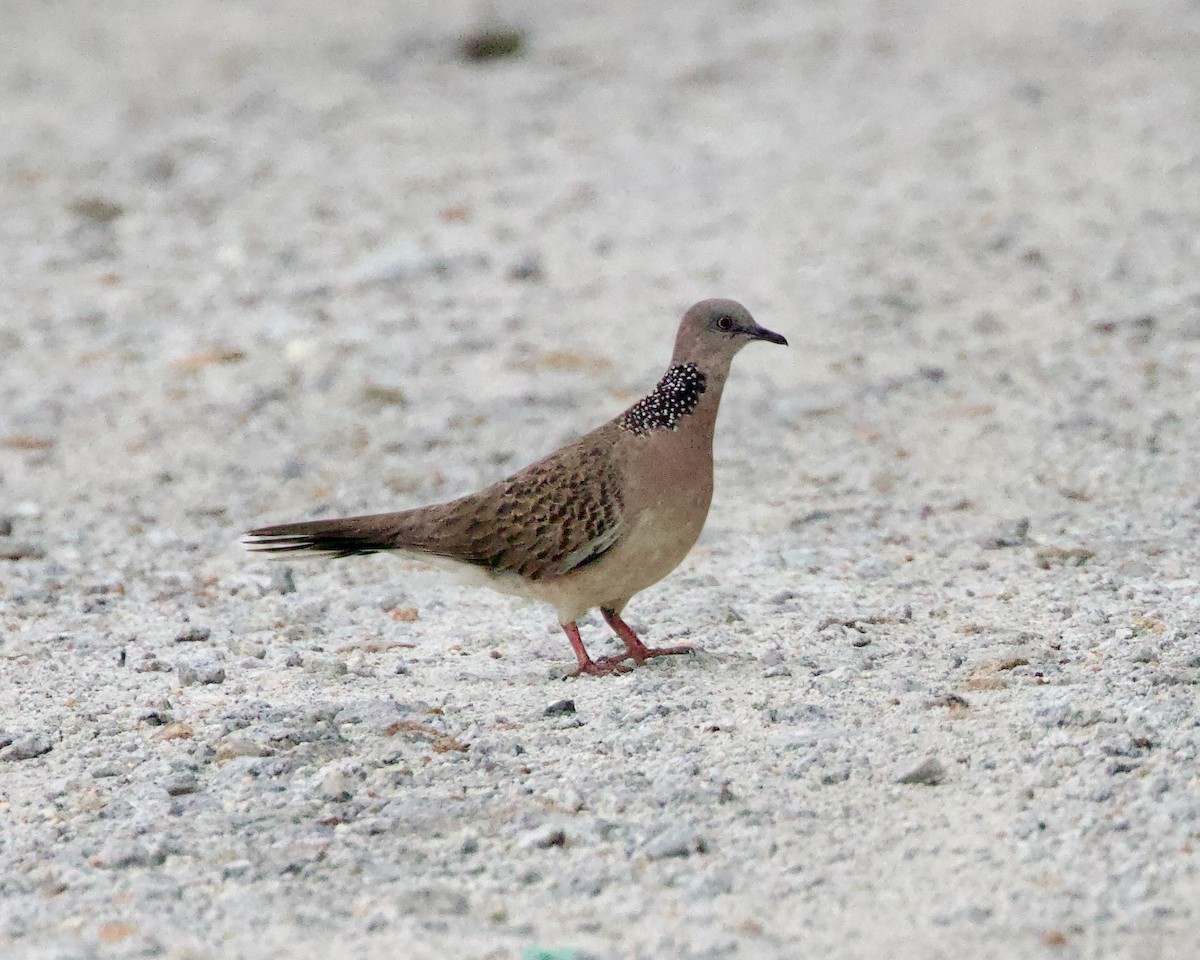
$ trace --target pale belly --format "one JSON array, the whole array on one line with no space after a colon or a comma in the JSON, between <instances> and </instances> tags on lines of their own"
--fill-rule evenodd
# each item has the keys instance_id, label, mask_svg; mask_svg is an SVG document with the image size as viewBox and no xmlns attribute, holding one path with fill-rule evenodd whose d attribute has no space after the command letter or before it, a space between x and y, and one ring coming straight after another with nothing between
<instances>
[{"instance_id":1,"label":"pale belly","mask_svg":"<svg viewBox=\"0 0 1200 960\"><path fill-rule=\"evenodd\" d=\"M707 511L689 510L686 514L662 507L642 511L638 523L620 543L598 561L564 577L531 581L512 573L494 571L450 559L416 553L408 554L411 558L451 572L462 582L491 588L504 593L546 603L553 607L563 623L576 621L592 608L611 607L619 611L632 596L662 579L678 566L698 539Z\"/></svg>"},{"instance_id":2,"label":"pale belly","mask_svg":"<svg viewBox=\"0 0 1200 960\"><path fill-rule=\"evenodd\" d=\"M524 593L554 606L562 622L574 621L590 609L603 606L619 609L635 594L659 581L677 567L695 543L703 527L705 516L692 509L690 517L666 508L642 511L636 525L621 542L597 562L564 577L526 584Z\"/></svg>"}]
</instances>

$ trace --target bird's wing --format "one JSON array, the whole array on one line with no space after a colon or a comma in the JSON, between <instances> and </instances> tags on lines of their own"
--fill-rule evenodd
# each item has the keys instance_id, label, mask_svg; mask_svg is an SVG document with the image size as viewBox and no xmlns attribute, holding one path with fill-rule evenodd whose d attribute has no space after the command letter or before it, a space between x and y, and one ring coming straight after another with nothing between
<instances>
[{"instance_id":1,"label":"bird's wing","mask_svg":"<svg viewBox=\"0 0 1200 960\"><path fill-rule=\"evenodd\" d=\"M478 493L450 503L415 511L409 542L419 550L534 580L560 577L596 560L619 542L625 533L624 508L620 471L602 445L576 444L532 465Z\"/></svg>"}]
</instances>

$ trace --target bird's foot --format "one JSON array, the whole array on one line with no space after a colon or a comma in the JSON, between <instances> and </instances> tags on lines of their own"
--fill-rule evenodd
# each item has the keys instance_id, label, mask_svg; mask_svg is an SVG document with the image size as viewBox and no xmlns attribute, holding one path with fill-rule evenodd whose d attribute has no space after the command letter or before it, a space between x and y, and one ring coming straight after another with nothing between
<instances>
[{"instance_id":1,"label":"bird's foot","mask_svg":"<svg viewBox=\"0 0 1200 960\"><path fill-rule=\"evenodd\" d=\"M566 676L573 677L583 675L600 676L625 673L632 670L633 666L622 662L628 659L628 655L617 657L602 658L598 660L590 660L580 663L576 670Z\"/></svg>"},{"instance_id":2,"label":"bird's foot","mask_svg":"<svg viewBox=\"0 0 1200 960\"><path fill-rule=\"evenodd\" d=\"M657 657L674 655L691 654L696 651L690 646L681 646L658 648L650 648L643 645L635 651L631 650L623 654L583 662L573 671L565 676L574 677L583 675L598 676L627 673L644 664L646 660Z\"/></svg>"},{"instance_id":3,"label":"bird's foot","mask_svg":"<svg viewBox=\"0 0 1200 960\"><path fill-rule=\"evenodd\" d=\"M630 646L624 657L631 659L639 666L649 659L664 656L691 654L695 653L695 648L689 645L684 645L669 647L661 647L657 648L647 647L639 643L635 646Z\"/></svg>"},{"instance_id":4,"label":"bird's foot","mask_svg":"<svg viewBox=\"0 0 1200 960\"><path fill-rule=\"evenodd\" d=\"M626 646L626 654L620 659L632 659L635 664L640 666L647 660L655 657L688 654L694 653L694 648L688 645L654 648L645 646L637 635L613 608L600 608L606 621Z\"/></svg>"}]
</instances>

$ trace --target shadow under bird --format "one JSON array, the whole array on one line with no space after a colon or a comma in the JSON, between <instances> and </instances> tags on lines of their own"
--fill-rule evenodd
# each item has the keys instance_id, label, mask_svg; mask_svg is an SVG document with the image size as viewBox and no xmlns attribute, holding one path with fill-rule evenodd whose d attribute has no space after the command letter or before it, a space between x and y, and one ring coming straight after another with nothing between
<instances>
[{"instance_id":1,"label":"shadow under bird","mask_svg":"<svg viewBox=\"0 0 1200 960\"><path fill-rule=\"evenodd\" d=\"M647 648L620 615L633 596L668 575L684 558L699 537L707 516L713 489L713 437L718 408L732 359L745 344L758 340L787 346L785 337L760 327L741 304L724 298L697 302L681 319L670 366L653 390L617 417L561 449L478 492L452 501L398 512L267 526L250 531L240 540L246 549L275 557L305 554L338 557L392 551L470 574L495 589L551 604L579 662L575 673L598 675L622 671L654 657L692 652L689 646ZM595 607L626 646L625 654L593 660L584 647L576 621Z\"/></svg>"}]
</instances>

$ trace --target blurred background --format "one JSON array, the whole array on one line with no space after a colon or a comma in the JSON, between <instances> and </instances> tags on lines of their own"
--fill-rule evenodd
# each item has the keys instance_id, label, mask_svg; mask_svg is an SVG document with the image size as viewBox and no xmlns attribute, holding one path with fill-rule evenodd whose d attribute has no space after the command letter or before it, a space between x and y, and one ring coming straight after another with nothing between
<instances>
[{"instance_id":1,"label":"blurred background","mask_svg":"<svg viewBox=\"0 0 1200 960\"><path fill-rule=\"evenodd\" d=\"M1194 0L936 0L385 2L379 0L0 0L0 864L0 955L93 954L263 956L395 955L395 944L436 944L415 957L508 957L536 942L590 944L614 957L796 956L885 956L1072 957L1183 957L1196 941L1196 683L1200 555L1200 5ZM407 507L477 489L616 414L659 378L682 310L708 296L736 297L792 348L749 347L736 362L718 426L716 494L705 536L678 573L637 598L629 615L653 642L698 642L696 661L570 692L579 709L548 719L549 667L570 657L552 617L389 558L271 569L236 552L236 535L263 522Z\"/></svg>"}]
</instances>

